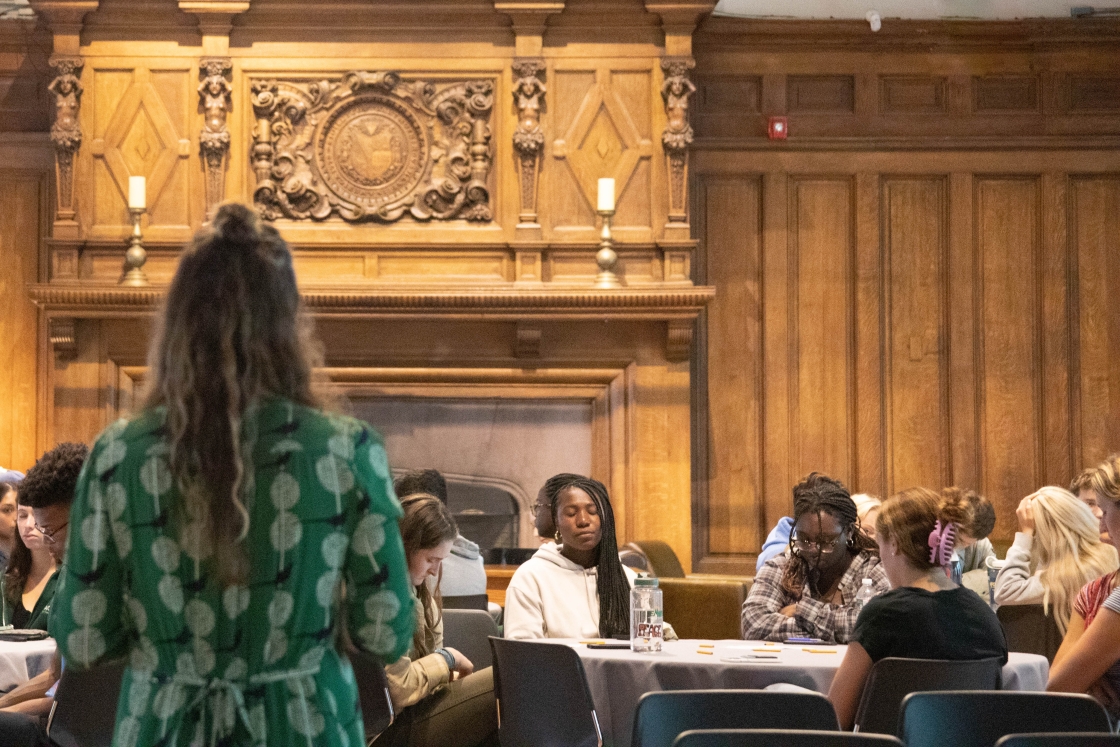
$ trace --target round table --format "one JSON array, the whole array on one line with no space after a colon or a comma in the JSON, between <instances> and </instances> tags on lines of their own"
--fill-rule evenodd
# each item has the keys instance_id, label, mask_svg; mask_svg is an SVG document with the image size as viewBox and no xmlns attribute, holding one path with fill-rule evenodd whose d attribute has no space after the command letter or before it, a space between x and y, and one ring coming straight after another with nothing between
<instances>
[{"instance_id":1,"label":"round table","mask_svg":"<svg viewBox=\"0 0 1120 747\"><path fill-rule=\"evenodd\" d=\"M16 642L0 641L0 692L7 692L43 672L48 668L56 647L54 639L45 638L37 641Z\"/></svg>"},{"instance_id":2,"label":"round table","mask_svg":"<svg viewBox=\"0 0 1120 747\"><path fill-rule=\"evenodd\" d=\"M785 645L741 640L709 641L684 640L665 643L662 653L640 654L618 649L591 649L577 641L554 639L550 641L570 645L581 657L605 742L616 747L629 747L637 702L642 695L650 691L700 689L760 689L775 683L788 683L826 694L847 646L819 646ZM1010 690L1043 691L1048 677L1048 663L1045 657L1012 652L1003 671L1003 688ZM737 657L752 655L771 656L770 651L776 652L777 659L753 659L748 662L736 661Z\"/></svg>"}]
</instances>

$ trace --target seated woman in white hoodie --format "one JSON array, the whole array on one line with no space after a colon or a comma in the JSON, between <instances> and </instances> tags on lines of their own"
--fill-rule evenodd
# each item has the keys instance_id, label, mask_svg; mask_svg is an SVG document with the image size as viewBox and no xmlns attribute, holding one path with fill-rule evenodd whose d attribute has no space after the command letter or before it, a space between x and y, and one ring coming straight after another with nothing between
<instances>
[{"instance_id":1,"label":"seated woman in white hoodie","mask_svg":"<svg viewBox=\"0 0 1120 747\"><path fill-rule=\"evenodd\" d=\"M516 571L507 589L505 615L505 637L515 639L564 638L587 639L629 635L629 592L636 574L619 561L613 513L606 488L596 480L574 476L557 494L552 506L557 544L547 543Z\"/></svg>"},{"instance_id":2,"label":"seated woman in white hoodie","mask_svg":"<svg viewBox=\"0 0 1120 747\"><path fill-rule=\"evenodd\" d=\"M1099 523L1088 506L1063 488L1048 485L1023 499L1016 512L1019 528L1012 545L1008 550L1005 562L995 581L994 598L999 605L1019 605L1042 604L1054 617L1063 635L1069 623L1074 600L1082 587L1093 579L1116 570L1118 562L1116 549L1100 541Z\"/></svg>"}]
</instances>

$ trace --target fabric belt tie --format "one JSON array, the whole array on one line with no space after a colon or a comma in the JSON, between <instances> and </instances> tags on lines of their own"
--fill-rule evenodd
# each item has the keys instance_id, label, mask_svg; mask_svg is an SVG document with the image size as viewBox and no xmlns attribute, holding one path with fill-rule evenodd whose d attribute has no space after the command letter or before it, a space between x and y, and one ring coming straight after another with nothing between
<instances>
[{"instance_id":1,"label":"fabric belt tie","mask_svg":"<svg viewBox=\"0 0 1120 747\"><path fill-rule=\"evenodd\" d=\"M221 678L206 678L177 674L170 677L170 682L183 687L197 688L198 692L185 708L184 713L190 712L208 700L223 695L232 699L239 719L245 727L254 743L260 743L261 738L255 731L247 710L242 682ZM296 669L267 671L251 675L247 680L248 685L262 685L301 679L318 675L321 667L317 666ZM212 747L218 743L217 720L212 713L212 723L210 741ZM306 694L302 700L306 712ZM158 680L153 676L152 681L158 684Z\"/></svg>"}]
</instances>

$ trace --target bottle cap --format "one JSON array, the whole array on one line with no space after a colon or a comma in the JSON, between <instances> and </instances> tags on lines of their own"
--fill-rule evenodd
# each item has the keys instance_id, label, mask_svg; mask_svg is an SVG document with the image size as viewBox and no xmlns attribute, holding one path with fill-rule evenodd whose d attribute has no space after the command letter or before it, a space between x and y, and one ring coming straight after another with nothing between
<instances>
[{"instance_id":1,"label":"bottle cap","mask_svg":"<svg viewBox=\"0 0 1120 747\"><path fill-rule=\"evenodd\" d=\"M873 585L873 583L872 579L868 578L864 578L862 582L864 586L869 586Z\"/></svg>"},{"instance_id":2,"label":"bottle cap","mask_svg":"<svg viewBox=\"0 0 1120 747\"><path fill-rule=\"evenodd\" d=\"M637 587L658 587L658 579L654 577L638 577L633 584Z\"/></svg>"}]
</instances>

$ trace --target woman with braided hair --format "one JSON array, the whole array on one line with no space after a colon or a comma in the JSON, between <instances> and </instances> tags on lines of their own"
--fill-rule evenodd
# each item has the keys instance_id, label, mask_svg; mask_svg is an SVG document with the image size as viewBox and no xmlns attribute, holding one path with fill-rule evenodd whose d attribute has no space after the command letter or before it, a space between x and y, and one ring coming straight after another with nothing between
<instances>
[{"instance_id":1,"label":"woman with braided hair","mask_svg":"<svg viewBox=\"0 0 1120 747\"><path fill-rule=\"evenodd\" d=\"M859 611L854 601L864 579L871 579L875 594L885 593L889 588L886 576L879 564L876 544L861 531L856 507L843 483L815 471L794 488L794 528L789 541L789 554L768 559L757 575L743 607L742 628L744 639L780 641L790 637L813 637L843 643L849 639Z\"/></svg>"},{"instance_id":2,"label":"woman with braided hair","mask_svg":"<svg viewBox=\"0 0 1120 747\"><path fill-rule=\"evenodd\" d=\"M518 639L555 638L605 638L629 635L629 592L636 574L619 561L613 512L605 486L597 480L573 475L557 492L552 507L552 516L556 531L556 544L547 543L516 571L507 590L505 614L505 637Z\"/></svg>"},{"instance_id":3,"label":"woman with braided hair","mask_svg":"<svg viewBox=\"0 0 1120 747\"><path fill-rule=\"evenodd\" d=\"M1007 663L1007 646L1002 627L992 610L976 593L951 581L946 570L951 561L961 521L966 518L966 504L960 495L941 495L924 488L910 488L883 502L877 519L876 536L882 568L889 579L892 590L867 602L858 619L844 658L831 685L828 697L835 709L842 728L851 729L867 678L874 663L885 657L955 660L999 659L1001 665Z\"/></svg>"}]
</instances>

